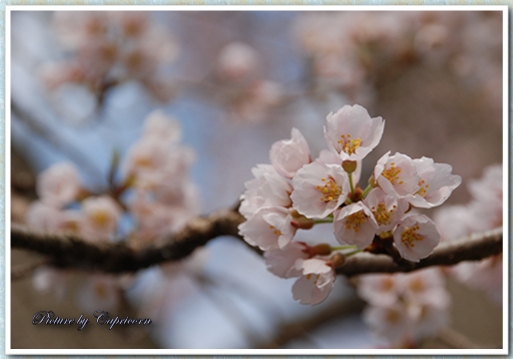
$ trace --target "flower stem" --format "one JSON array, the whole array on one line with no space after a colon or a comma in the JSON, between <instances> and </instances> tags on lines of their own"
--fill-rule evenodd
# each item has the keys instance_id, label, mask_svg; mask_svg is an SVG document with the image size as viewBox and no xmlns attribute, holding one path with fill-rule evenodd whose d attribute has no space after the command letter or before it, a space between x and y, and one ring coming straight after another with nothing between
<instances>
[{"instance_id":1,"label":"flower stem","mask_svg":"<svg viewBox=\"0 0 513 359\"><path fill-rule=\"evenodd\" d=\"M333 223L333 218L327 217L328 218L320 219L316 219L314 220L315 224L329 223Z\"/></svg>"},{"instance_id":2,"label":"flower stem","mask_svg":"<svg viewBox=\"0 0 513 359\"><path fill-rule=\"evenodd\" d=\"M341 245L343 246L339 246L331 247L331 250L334 251L338 250L353 249L357 247L354 245Z\"/></svg>"},{"instance_id":3,"label":"flower stem","mask_svg":"<svg viewBox=\"0 0 513 359\"><path fill-rule=\"evenodd\" d=\"M370 192L374 187L374 186L370 184L369 184L362 193L361 197L364 198L365 198L369 191Z\"/></svg>"},{"instance_id":4,"label":"flower stem","mask_svg":"<svg viewBox=\"0 0 513 359\"><path fill-rule=\"evenodd\" d=\"M354 196L355 193L354 188L352 174L352 172L348 172L349 184L350 184L351 194Z\"/></svg>"},{"instance_id":5,"label":"flower stem","mask_svg":"<svg viewBox=\"0 0 513 359\"><path fill-rule=\"evenodd\" d=\"M347 257L348 257L361 252L363 251L359 249L346 253L343 254Z\"/></svg>"}]
</instances>

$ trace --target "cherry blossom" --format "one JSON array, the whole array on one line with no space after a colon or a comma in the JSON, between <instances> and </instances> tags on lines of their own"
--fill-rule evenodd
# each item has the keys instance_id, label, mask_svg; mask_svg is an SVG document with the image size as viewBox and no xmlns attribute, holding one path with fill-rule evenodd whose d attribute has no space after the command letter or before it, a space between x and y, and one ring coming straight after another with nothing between
<instances>
[{"instance_id":1,"label":"cherry blossom","mask_svg":"<svg viewBox=\"0 0 513 359\"><path fill-rule=\"evenodd\" d=\"M479 232L500 227L503 223L503 174L502 165L493 165L486 168L482 178L469 182L468 187L473 199L465 205L444 206L437 211L434 216L434 220L441 233L442 240L451 240L464 237L474 232ZM484 290L492 300L498 303L502 303L503 297L503 256L501 254L476 262L464 262L452 267L448 270L449 274L470 288Z\"/></svg>"},{"instance_id":2,"label":"cherry blossom","mask_svg":"<svg viewBox=\"0 0 513 359\"><path fill-rule=\"evenodd\" d=\"M333 286L334 268L344 264L347 257L364 250L374 253L387 253L385 246L394 246L401 257L411 261L417 261L428 256L439 242L440 236L433 222L426 216L408 212L419 202L419 207L430 207L440 205L461 182L460 176L451 175L451 166L437 163L426 157L416 160L399 153L390 156L390 151L380 158L365 189L359 186L362 169L362 159L379 143L385 125L381 117L371 118L363 107L346 105L334 114L329 115L324 133L329 149L322 149L317 158L312 159L307 141L297 129L292 129L291 138L274 143L269 153L271 164L259 164L251 170L255 178L245 183L246 190L242 196L239 211L247 220L239 226L239 233L247 243L263 250L268 270L281 278L300 277L293 287L294 298L304 304L316 304L325 299ZM307 244L293 240L298 230L309 230L321 223L331 223L334 237L342 246L333 247L326 243ZM393 281L386 295L389 303L393 303L397 291L403 291L402 287ZM381 311L379 315L386 315L387 311Z\"/></svg>"},{"instance_id":3,"label":"cherry blossom","mask_svg":"<svg viewBox=\"0 0 513 359\"><path fill-rule=\"evenodd\" d=\"M255 49L249 45L241 42L232 42L225 46L221 51L218 58L217 69L218 75L224 79L230 81L242 81L255 74L255 72L258 66L258 55Z\"/></svg>"},{"instance_id":4,"label":"cherry blossom","mask_svg":"<svg viewBox=\"0 0 513 359\"><path fill-rule=\"evenodd\" d=\"M334 114L330 113L327 117L327 126L324 130L324 135L329 149L340 156L342 160L349 160L354 161L362 159L376 147L380 140L384 129L384 120L380 117L371 118L366 109L361 106L357 105L352 106L346 105Z\"/></svg>"},{"instance_id":5,"label":"cherry blossom","mask_svg":"<svg viewBox=\"0 0 513 359\"><path fill-rule=\"evenodd\" d=\"M79 193L81 188L78 171L74 165L68 162L64 162L53 165L37 176L36 190L41 201L57 208L65 206L76 199Z\"/></svg>"},{"instance_id":6,"label":"cherry blossom","mask_svg":"<svg viewBox=\"0 0 513 359\"><path fill-rule=\"evenodd\" d=\"M52 206L50 206L40 201L34 201L30 206L25 216L27 224L37 229L48 231L57 230L61 229L63 221L62 215L63 211Z\"/></svg>"},{"instance_id":7,"label":"cherry blossom","mask_svg":"<svg viewBox=\"0 0 513 359\"><path fill-rule=\"evenodd\" d=\"M322 218L331 213L346 200L349 189L349 185L347 175L341 166L329 165L315 161L302 167L296 174L292 180L292 184L294 189L291 195L293 206L298 212L310 218Z\"/></svg>"},{"instance_id":8,"label":"cherry blossom","mask_svg":"<svg viewBox=\"0 0 513 359\"><path fill-rule=\"evenodd\" d=\"M371 211L378 226L378 232L383 232L392 230L400 221L408 209L408 203L406 200L388 195L378 187L371 190L363 201L363 202Z\"/></svg>"},{"instance_id":9,"label":"cherry blossom","mask_svg":"<svg viewBox=\"0 0 513 359\"><path fill-rule=\"evenodd\" d=\"M275 249L276 247L282 248L291 241L296 231L295 227L291 225L292 217L289 210L281 207L263 207L256 212L245 222L239 226L239 232L245 239L248 243L254 246L258 246L263 250Z\"/></svg>"},{"instance_id":10,"label":"cherry blossom","mask_svg":"<svg viewBox=\"0 0 513 359\"><path fill-rule=\"evenodd\" d=\"M299 300L300 304L306 304L315 305L325 300L333 288L335 279L335 273L333 267L328 264L325 260L314 258L310 259L296 261L296 268L301 268L302 275L294 284L292 288L293 296L295 300Z\"/></svg>"},{"instance_id":11,"label":"cherry blossom","mask_svg":"<svg viewBox=\"0 0 513 359\"><path fill-rule=\"evenodd\" d=\"M160 141L166 143L175 143L180 140L182 135L180 127L178 120L165 114L162 110L155 110L145 117L143 137L148 138L155 138L155 140Z\"/></svg>"},{"instance_id":12,"label":"cherry blossom","mask_svg":"<svg viewBox=\"0 0 513 359\"><path fill-rule=\"evenodd\" d=\"M422 158L413 160L417 169L417 173L420 177L419 188L413 195L410 195L408 199L411 204L419 208L429 208L440 205L449 197L453 190L461 184L461 177L456 175L451 175L452 165L435 163L431 158L423 157Z\"/></svg>"},{"instance_id":13,"label":"cherry blossom","mask_svg":"<svg viewBox=\"0 0 513 359\"><path fill-rule=\"evenodd\" d=\"M70 279L70 272L56 269L52 267L43 266L36 269L33 274L32 281L35 289L39 291L46 292L51 292L55 295L58 300L62 300L67 292L68 288L67 284Z\"/></svg>"},{"instance_id":14,"label":"cherry blossom","mask_svg":"<svg viewBox=\"0 0 513 359\"><path fill-rule=\"evenodd\" d=\"M386 340L395 346L400 346L415 344L426 338L436 335L438 331L448 325L448 310L450 306L450 297L444 287L445 283L440 270L435 268L431 268L406 274L375 274L360 276L358 280L358 294L370 304L364 311L363 319L377 336Z\"/></svg>"},{"instance_id":15,"label":"cherry blossom","mask_svg":"<svg viewBox=\"0 0 513 359\"><path fill-rule=\"evenodd\" d=\"M292 191L292 187L288 181L277 173L272 165L265 165L261 164L253 168L252 173L256 178L245 183L246 190L241 197L242 201L239 210L241 214L247 218L251 217L257 210L263 207L289 207L292 203L290 196Z\"/></svg>"},{"instance_id":16,"label":"cherry blossom","mask_svg":"<svg viewBox=\"0 0 513 359\"><path fill-rule=\"evenodd\" d=\"M302 269L296 267L296 261L299 259L308 259L309 257L306 248L306 244L299 242L291 242L282 248L276 248L264 252L264 256L267 268L269 271L279 277L284 278L299 277L302 273Z\"/></svg>"},{"instance_id":17,"label":"cherry blossom","mask_svg":"<svg viewBox=\"0 0 513 359\"><path fill-rule=\"evenodd\" d=\"M81 231L85 238L94 241L103 240L115 237L118 223L122 213L120 206L109 196L104 195L99 197L89 197L84 200L81 207L83 215L83 218L80 224L81 226Z\"/></svg>"},{"instance_id":18,"label":"cherry blossom","mask_svg":"<svg viewBox=\"0 0 513 359\"><path fill-rule=\"evenodd\" d=\"M335 212L334 217L334 233L337 240L342 244L355 244L359 249L363 249L372 243L375 234L378 228L378 225L371 211L366 205L361 202L353 203Z\"/></svg>"},{"instance_id":19,"label":"cherry blossom","mask_svg":"<svg viewBox=\"0 0 513 359\"><path fill-rule=\"evenodd\" d=\"M56 12L54 19L54 25L58 39L62 47L73 52L73 56L57 64L64 69L64 74L56 71L56 66L48 67L46 63L41 71L44 81L53 89L67 82L71 82L82 85L98 96L98 101L102 100L105 91L111 87L132 80L138 81L159 100L169 100L173 93L169 88L170 78L160 70L162 66L168 64L175 59L179 51L176 41L166 28L150 21L146 13L124 12L85 12Z\"/></svg>"},{"instance_id":20,"label":"cherry blossom","mask_svg":"<svg viewBox=\"0 0 513 359\"><path fill-rule=\"evenodd\" d=\"M439 243L440 236L433 221L424 215L420 215L410 214L403 218L395 230L393 236L395 245L402 257L408 260L417 262L421 259L427 257Z\"/></svg>"},{"instance_id":21,"label":"cherry blossom","mask_svg":"<svg viewBox=\"0 0 513 359\"><path fill-rule=\"evenodd\" d=\"M401 291L401 287L397 279L397 275L369 274L359 278L357 289L358 295L372 305L393 305Z\"/></svg>"},{"instance_id":22,"label":"cherry blossom","mask_svg":"<svg viewBox=\"0 0 513 359\"><path fill-rule=\"evenodd\" d=\"M380 158L377 163L374 170L374 178L382 190L389 195L397 197L404 197L412 194L419 190L420 188L421 179L417 172L417 167L411 158L398 152L391 157L388 152Z\"/></svg>"},{"instance_id":23,"label":"cherry blossom","mask_svg":"<svg viewBox=\"0 0 513 359\"><path fill-rule=\"evenodd\" d=\"M116 276L101 274L87 276L76 293L76 300L77 304L81 309L92 313L95 311L100 309L106 311L112 310L117 308L121 293L122 288L120 287L119 280Z\"/></svg>"},{"instance_id":24,"label":"cherry blossom","mask_svg":"<svg viewBox=\"0 0 513 359\"><path fill-rule=\"evenodd\" d=\"M301 167L311 162L310 150L304 137L299 130L293 128L291 132L291 139L275 142L271 148L270 153L270 159L272 164L278 173L288 178L292 178Z\"/></svg>"}]
</instances>

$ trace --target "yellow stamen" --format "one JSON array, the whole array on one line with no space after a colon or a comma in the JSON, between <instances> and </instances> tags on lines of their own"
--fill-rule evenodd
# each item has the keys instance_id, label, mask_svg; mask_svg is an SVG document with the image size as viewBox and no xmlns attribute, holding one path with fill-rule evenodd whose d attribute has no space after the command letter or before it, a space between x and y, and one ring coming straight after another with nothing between
<instances>
[{"instance_id":1,"label":"yellow stamen","mask_svg":"<svg viewBox=\"0 0 513 359\"><path fill-rule=\"evenodd\" d=\"M346 153L350 155L355 153L357 149L361 146L361 139L359 138L351 139L351 134L346 134L348 135L340 135L341 139L337 141L339 142L337 143L342 144L342 150Z\"/></svg>"},{"instance_id":2,"label":"yellow stamen","mask_svg":"<svg viewBox=\"0 0 513 359\"><path fill-rule=\"evenodd\" d=\"M326 203L327 203L334 200L338 200L338 199L342 192L342 188L339 186L337 184L332 178L327 179L325 178L320 179L324 182L325 182L324 186L319 186L321 185L316 186L316 189L321 192L323 196L319 199Z\"/></svg>"},{"instance_id":3,"label":"yellow stamen","mask_svg":"<svg viewBox=\"0 0 513 359\"><path fill-rule=\"evenodd\" d=\"M105 211L95 211L92 215L91 217L93 222L97 225L101 227L106 225L107 224L108 224L110 217Z\"/></svg>"},{"instance_id":4,"label":"yellow stamen","mask_svg":"<svg viewBox=\"0 0 513 359\"><path fill-rule=\"evenodd\" d=\"M400 168L395 167L395 162L391 162L389 167L383 170L382 175L389 180L392 185L395 185L397 181L398 183L399 184L403 184L403 181L398 181L401 170Z\"/></svg>"},{"instance_id":5,"label":"yellow stamen","mask_svg":"<svg viewBox=\"0 0 513 359\"><path fill-rule=\"evenodd\" d=\"M424 238L419 234L415 232L421 228L417 225L414 226L410 227L406 227L405 231L401 234L401 240L404 245L410 248L412 248L415 246L415 242L420 241Z\"/></svg>"},{"instance_id":6,"label":"yellow stamen","mask_svg":"<svg viewBox=\"0 0 513 359\"><path fill-rule=\"evenodd\" d=\"M359 211L357 212L352 214L348 216L347 216L345 225L346 229L351 230L352 230L357 233L359 232L361 226L364 224L367 219L367 217L363 211Z\"/></svg>"},{"instance_id":7,"label":"yellow stamen","mask_svg":"<svg viewBox=\"0 0 513 359\"><path fill-rule=\"evenodd\" d=\"M385 225L389 224L390 219L393 214L396 208L395 204L392 210L387 210L384 203L379 203L377 209L375 208L377 207L372 207L372 211L376 220L379 225Z\"/></svg>"}]
</instances>

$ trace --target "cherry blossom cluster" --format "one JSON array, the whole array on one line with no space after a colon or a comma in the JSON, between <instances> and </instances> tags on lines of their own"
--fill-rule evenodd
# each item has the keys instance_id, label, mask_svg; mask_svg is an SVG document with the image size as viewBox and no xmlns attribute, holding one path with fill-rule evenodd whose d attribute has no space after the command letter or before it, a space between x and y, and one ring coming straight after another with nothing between
<instances>
[{"instance_id":1,"label":"cherry blossom cluster","mask_svg":"<svg viewBox=\"0 0 513 359\"><path fill-rule=\"evenodd\" d=\"M223 90L221 95L222 99L228 110L230 118L235 121L258 122L265 120L268 116L268 112L277 106L282 102L284 94L284 90L280 84L271 80L263 79L259 73L261 62L260 57L256 49L245 43L241 42L231 42L224 46L219 53L215 67L215 78Z\"/></svg>"},{"instance_id":2,"label":"cherry blossom cluster","mask_svg":"<svg viewBox=\"0 0 513 359\"><path fill-rule=\"evenodd\" d=\"M32 203L26 215L26 223L36 229L55 232L62 231L75 234L87 241L98 243L106 241L126 240L135 248L150 244L161 237L177 232L192 216L197 215L200 209L197 190L189 176L189 168L194 158L192 150L180 144L181 132L178 122L157 109L146 117L142 136L129 150L119 172L114 168L109 188L99 193L93 193L82 186L78 170L72 163L64 162L53 165L37 176L37 192L39 200ZM77 297L81 306L90 309L87 303L93 303L106 310L117 303L124 290L132 281L128 278L103 274L84 277ZM74 277L75 273L49 268L41 268L35 274L34 280L36 289L55 291L59 296L65 295L68 279ZM174 271L164 270L166 274ZM112 167L117 167L115 160Z\"/></svg>"},{"instance_id":3,"label":"cherry blossom cluster","mask_svg":"<svg viewBox=\"0 0 513 359\"><path fill-rule=\"evenodd\" d=\"M468 204L448 206L439 209L434 216L434 220L441 234L442 241L455 239L503 226L503 172L502 165L492 165L485 169L482 179L469 182L468 189L473 198ZM502 303L503 297L503 253L484 259L478 262L464 262L452 267L448 271L453 277L472 288L483 290L497 303Z\"/></svg>"},{"instance_id":4,"label":"cherry blossom cluster","mask_svg":"<svg viewBox=\"0 0 513 359\"><path fill-rule=\"evenodd\" d=\"M163 64L169 63L176 57L178 50L176 42L167 29L154 24L145 12L128 11L124 12L94 11L96 12L56 12L54 16L54 27L60 43L64 49L70 52L69 58L61 62L45 64L41 69L41 75L48 88L52 90L66 83L74 83L84 85L92 92L96 94L102 94L108 88L130 80L139 81L154 97L163 102L167 102L172 97L174 90L170 84L170 79L165 76L160 69Z\"/></svg>"},{"instance_id":5,"label":"cherry blossom cluster","mask_svg":"<svg viewBox=\"0 0 513 359\"><path fill-rule=\"evenodd\" d=\"M393 347L404 348L418 347L424 339L428 339L434 336L442 329L448 325L449 317L450 296L445 288L444 277L440 269L432 268L406 274L371 274L358 277L357 294L368 303L363 315L363 319L375 335Z\"/></svg>"},{"instance_id":6,"label":"cherry blossom cluster","mask_svg":"<svg viewBox=\"0 0 513 359\"><path fill-rule=\"evenodd\" d=\"M316 90L322 93L326 91L336 90L348 96L352 101L367 103L373 101L375 81L388 76L393 76L402 71L410 64L422 62L428 66L444 67L476 89L494 106L500 109L502 102L502 66L501 53L502 49L501 30L501 14L488 12L440 12L434 11L388 12L350 12L313 13L302 16L296 25L300 43L308 57Z\"/></svg>"},{"instance_id":7,"label":"cherry blossom cluster","mask_svg":"<svg viewBox=\"0 0 513 359\"><path fill-rule=\"evenodd\" d=\"M371 118L366 109L358 105L346 105L336 112L328 114L324 134L328 149L322 150L317 158L313 160L306 140L299 130L293 128L290 139L276 142L270 150L270 164L258 164L252 171L255 178L246 183L239 211L248 220L239 226L240 233L248 243L263 250L268 269L276 275L284 278L299 277L293 288L294 298L305 304L316 304L324 300L332 289L335 277L335 268L343 264L346 257L362 250L399 256L406 260L417 261L428 256L439 242L439 234L433 221L425 215L413 213L412 208L430 208L442 204L462 181L459 176L451 174L451 165L435 163L431 158L412 159L405 154L387 152L378 161L365 189L359 186L362 161L378 144L383 134L385 121L380 117ZM334 236L340 246L333 247L326 243L308 244L293 239L299 229L307 230L320 223L332 223Z\"/></svg>"}]
</instances>

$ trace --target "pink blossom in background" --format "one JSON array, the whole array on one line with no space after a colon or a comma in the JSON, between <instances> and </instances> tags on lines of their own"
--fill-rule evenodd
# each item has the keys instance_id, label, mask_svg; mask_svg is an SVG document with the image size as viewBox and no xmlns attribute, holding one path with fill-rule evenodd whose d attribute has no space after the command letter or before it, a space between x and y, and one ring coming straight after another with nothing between
<instances>
[{"instance_id":1,"label":"pink blossom in background","mask_svg":"<svg viewBox=\"0 0 513 359\"><path fill-rule=\"evenodd\" d=\"M216 68L218 76L224 80L238 82L246 80L254 76L258 67L259 58L258 54L254 48L247 44L242 42L231 42L221 49L217 61L217 68Z\"/></svg>"},{"instance_id":2,"label":"pink blossom in background","mask_svg":"<svg viewBox=\"0 0 513 359\"><path fill-rule=\"evenodd\" d=\"M53 165L37 176L36 189L38 195L42 202L57 208L64 206L75 200L79 193L81 188L78 171L74 165L68 162L64 162Z\"/></svg>"},{"instance_id":3,"label":"pink blossom in background","mask_svg":"<svg viewBox=\"0 0 513 359\"><path fill-rule=\"evenodd\" d=\"M468 187L472 197L471 201L465 205L444 206L435 213L434 219L440 231L443 241L460 239L475 232L480 232L503 226L503 174L502 165L493 165L486 168L482 178L469 182ZM471 288L485 291L494 302L502 303L503 295L503 256L501 254L476 262L464 262L450 268L449 273L455 278Z\"/></svg>"},{"instance_id":4,"label":"pink blossom in background","mask_svg":"<svg viewBox=\"0 0 513 359\"><path fill-rule=\"evenodd\" d=\"M107 311L105 312L116 310L118 307L122 292L119 277L106 274L97 274L95 275L90 275L85 278L76 292L76 298L77 306L81 309L88 312L93 313L98 310Z\"/></svg>"},{"instance_id":5,"label":"pink blossom in background","mask_svg":"<svg viewBox=\"0 0 513 359\"><path fill-rule=\"evenodd\" d=\"M81 205L81 210L83 214L83 218L79 225L81 225L80 229L83 237L91 241L98 241L111 239L115 238L117 234L118 222L122 214L122 209L110 196L105 195L97 197L89 197L84 200Z\"/></svg>"},{"instance_id":6,"label":"pink blossom in background","mask_svg":"<svg viewBox=\"0 0 513 359\"><path fill-rule=\"evenodd\" d=\"M449 324L449 317L448 312L450 305L450 297L445 288L445 282L441 271L435 267L405 274L379 274L363 275L358 278L358 294L369 304L364 311L363 318L373 333L380 338L385 340L393 347L400 347L418 344L424 339L432 337Z\"/></svg>"}]
</instances>

